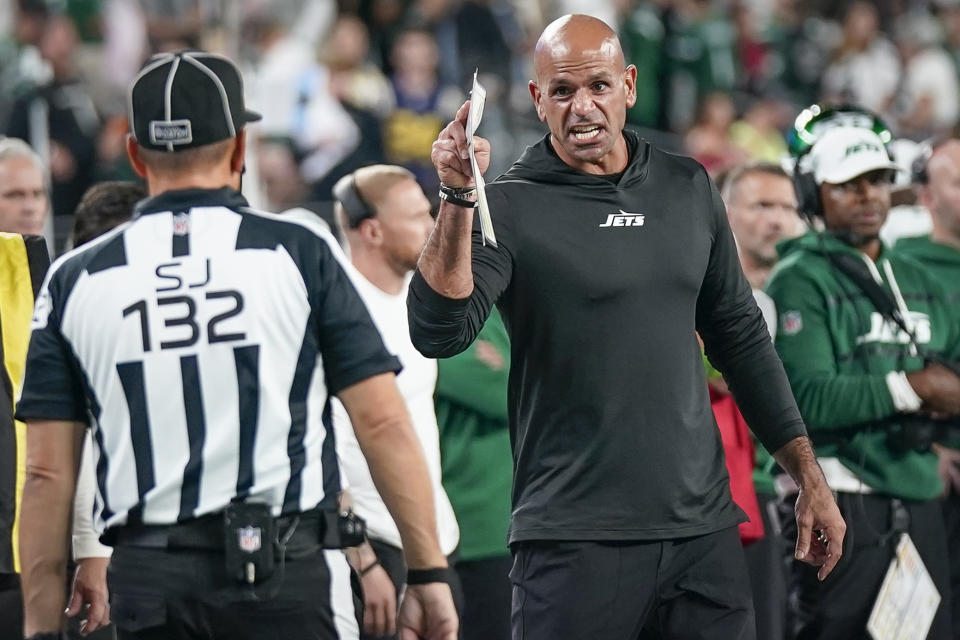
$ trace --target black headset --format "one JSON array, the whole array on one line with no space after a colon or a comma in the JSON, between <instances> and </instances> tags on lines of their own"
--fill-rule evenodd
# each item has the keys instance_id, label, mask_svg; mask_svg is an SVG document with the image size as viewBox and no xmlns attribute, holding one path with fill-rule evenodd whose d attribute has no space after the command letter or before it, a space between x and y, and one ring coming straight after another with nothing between
<instances>
[{"instance_id":1,"label":"black headset","mask_svg":"<svg viewBox=\"0 0 960 640\"><path fill-rule=\"evenodd\" d=\"M893 137L890 129L877 115L863 108L848 104L828 105L814 104L802 111L797 117L788 138L788 147L794 158L793 182L798 202L798 212L809 219L824 216L819 186L812 172L802 169L803 161L821 134L827 129L839 126L854 126L871 130L880 137L889 158L893 160L888 146Z\"/></svg>"},{"instance_id":2,"label":"black headset","mask_svg":"<svg viewBox=\"0 0 960 640\"><path fill-rule=\"evenodd\" d=\"M793 183L798 203L797 210L802 216L810 218L824 215L822 202L818 184L816 182L813 172L801 170L801 158L797 158L794 166Z\"/></svg>"},{"instance_id":3,"label":"black headset","mask_svg":"<svg viewBox=\"0 0 960 640\"><path fill-rule=\"evenodd\" d=\"M356 173L351 173L337 181L333 188L333 194L335 198L342 206L349 228L354 229L358 227L363 220L374 217L376 213L375 209L366 202L361 195L356 183Z\"/></svg>"}]
</instances>

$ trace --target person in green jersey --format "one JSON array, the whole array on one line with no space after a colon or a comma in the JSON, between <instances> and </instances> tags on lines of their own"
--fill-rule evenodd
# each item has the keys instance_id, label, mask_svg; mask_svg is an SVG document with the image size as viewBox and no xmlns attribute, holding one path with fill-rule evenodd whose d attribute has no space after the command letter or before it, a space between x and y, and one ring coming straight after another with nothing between
<instances>
[{"instance_id":1,"label":"person in green jersey","mask_svg":"<svg viewBox=\"0 0 960 640\"><path fill-rule=\"evenodd\" d=\"M848 525L847 549L837 571L820 585L798 565L796 575L800 592L800 640L867 639L866 624L901 533L909 533L942 597L927 638L941 640L951 639L950 600L946 535L938 499L944 488L927 435L932 418L960 415L960 377L941 364L930 362L925 356L937 355L956 359L960 354L960 325L933 276L919 263L885 249L878 236L890 206L890 184L895 169L878 135L870 129L842 126L825 131L800 163L800 175L795 178L801 209L825 228L780 244L781 259L766 286L778 313L777 347L821 465ZM879 287L901 315L905 329L887 319L852 273Z\"/></svg>"}]
</instances>

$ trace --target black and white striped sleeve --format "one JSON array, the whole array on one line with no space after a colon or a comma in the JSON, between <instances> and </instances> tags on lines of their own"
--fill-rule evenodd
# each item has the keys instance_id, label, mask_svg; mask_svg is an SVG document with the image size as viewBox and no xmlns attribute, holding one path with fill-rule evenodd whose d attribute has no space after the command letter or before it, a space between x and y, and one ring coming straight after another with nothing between
<instances>
[{"instance_id":1,"label":"black and white striped sleeve","mask_svg":"<svg viewBox=\"0 0 960 640\"><path fill-rule=\"evenodd\" d=\"M75 279L69 277L71 270L68 263L63 269L52 268L36 300L32 322L22 394L17 404L16 418L22 421L37 419L81 421L85 423L88 419L88 406L83 375L76 357L61 331L61 323L65 300Z\"/></svg>"}]
</instances>

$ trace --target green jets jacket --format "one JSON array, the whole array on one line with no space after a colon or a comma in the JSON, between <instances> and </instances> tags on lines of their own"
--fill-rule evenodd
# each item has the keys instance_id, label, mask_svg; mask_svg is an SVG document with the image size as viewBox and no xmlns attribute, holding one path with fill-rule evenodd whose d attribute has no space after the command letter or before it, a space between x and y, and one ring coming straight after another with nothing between
<instances>
[{"instance_id":1,"label":"green jets jacket","mask_svg":"<svg viewBox=\"0 0 960 640\"><path fill-rule=\"evenodd\" d=\"M960 250L950 246L932 241L929 236L901 238L895 246L894 252L908 256L919 262L930 271L933 276L944 289L954 318L960 318ZM942 442L954 448L960 448L960 428L955 426L950 430L948 438Z\"/></svg>"},{"instance_id":2,"label":"green jets jacket","mask_svg":"<svg viewBox=\"0 0 960 640\"><path fill-rule=\"evenodd\" d=\"M928 235L919 237L903 238L898 241L894 249L895 253L908 256L921 263L930 271L946 292L948 302L954 311L955 317L960 317L960 250L950 246L932 241Z\"/></svg>"},{"instance_id":3,"label":"green jets jacket","mask_svg":"<svg viewBox=\"0 0 960 640\"><path fill-rule=\"evenodd\" d=\"M846 252L862 259L864 255L830 235L810 233L780 244L781 259L768 281L767 290L776 303L779 324L776 344L801 411L819 456L834 456L857 477L879 493L912 500L934 499L942 490L934 453L899 449L894 444L895 436L910 422L897 412L885 378L891 371L911 371L924 367L923 358L912 355L907 333L887 323L855 283L834 268L824 252ZM898 286L922 348L951 357L960 355L957 315L951 314L942 289L923 266L909 258L885 249L876 261L877 271L887 292Z\"/></svg>"}]
</instances>

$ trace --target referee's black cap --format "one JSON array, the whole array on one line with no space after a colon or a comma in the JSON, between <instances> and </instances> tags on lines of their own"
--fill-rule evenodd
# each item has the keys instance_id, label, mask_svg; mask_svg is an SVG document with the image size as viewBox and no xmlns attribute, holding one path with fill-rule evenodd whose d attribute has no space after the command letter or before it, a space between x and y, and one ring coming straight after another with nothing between
<instances>
[{"instance_id":1,"label":"referee's black cap","mask_svg":"<svg viewBox=\"0 0 960 640\"><path fill-rule=\"evenodd\" d=\"M156 55L147 61L132 83L128 98L130 128L138 144L143 148L161 151L176 152L234 138L246 123L262 119L260 114L245 109L242 77L236 65L226 57L201 51L182 51Z\"/></svg>"}]
</instances>

